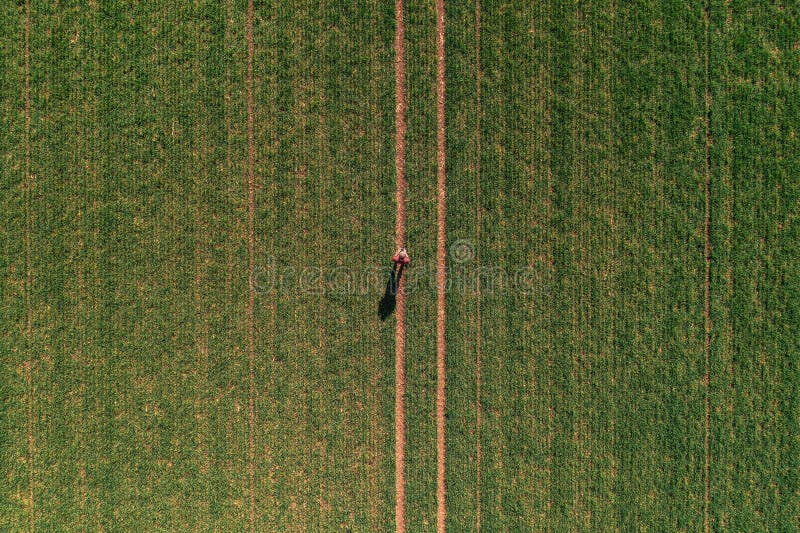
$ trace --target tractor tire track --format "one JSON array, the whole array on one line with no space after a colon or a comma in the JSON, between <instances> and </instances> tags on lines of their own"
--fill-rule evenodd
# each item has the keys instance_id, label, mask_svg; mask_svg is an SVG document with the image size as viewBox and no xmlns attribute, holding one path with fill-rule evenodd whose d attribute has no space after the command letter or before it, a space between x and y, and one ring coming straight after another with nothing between
<instances>
[{"instance_id":1,"label":"tractor tire track","mask_svg":"<svg viewBox=\"0 0 800 533\"><path fill-rule=\"evenodd\" d=\"M205 155L209 142L206 135L207 127L205 120L201 120L196 126L195 135L199 142L195 149L197 156L193 161L195 178L193 203L194 229L194 295L196 324L195 329L195 346L200 374L199 383L202 390L197 393L195 418L197 422L197 448L200 482L204 492L204 497L199 507L206 521L209 517L209 485L208 478L211 467L209 452L209 411L207 399L201 391L208 390L209 361L208 324L204 302L203 288L207 281L206 267L208 260L206 252L210 246L205 235L208 229L205 221L202 200L202 189L206 185L207 175ZM195 57L193 72L195 79L193 90L196 96L201 93L201 64L200 60L202 39L199 27L195 26L195 47L194 51Z\"/></svg>"},{"instance_id":2,"label":"tractor tire track","mask_svg":"<svg viewBox=\"0 0 800 533\"><path fill-rule=\"evenodd\" d=\"M476 176L476 260L477 272L481 271L480 243L481 237L481 118L482 111L481 74L480 34L481 26L481 7L480 0L475 0L475 9L476 74L476 95L477 107L476 130L476 158L475 162ZM481 388L482 384L481 337L481 288L479 282L477 286L476 318L476 412L476 531L481 532L481 477L482 457L481 440L482 418Z\"/></svg>"},{"instance_id":3,"label":"tractor tire track","mask_svg":"<svg viewBox=\"0 0 800 533\"><path fill-rule=\"evenodd\" d=\"M248 119L247 126L248 148L248 252L249 272L251 277L254 270L255 241L254 236L255 194L255 178L254 174L255 158L254 133L253 78L253 66L254 50L253 27L254 5L253 0L248 0L247 25L246 31L248 48L247 83L247 103ZM249 519L251 532L255 532L255 442L254 438L255 426L255 409L254 405L255 383L255 376L254 371L255 357L254 317L255 291L254 286L248 285L247 319L248 323L249 386L248 413L248 445L250 508Z\"/></svg>"},{"instance_id":4,"label":"tractor tire track","mask_svg":"<svg viewBox=\"0 0 800 533\"><path fill-rule=\"evenodd\" d=\"M711 234L711 158L710 150L713 143L710 122L710 107L711 103L710 84L710 8L707 2L704 9L705 43L705 54L704 59L705 79L704 116L705 138L704 215L704 321L704 384L705 390L704 407L704 531L708 533L711 529L710 524L710 433L711 428L710 381L711 337L712 330L711 309L711 265L712 257Z\"/></svg>"},{"instance_id":5,"label":"tractor tire track","mask_svg":"<svg viewBox=\"0 0 800 533\"><path fill-rule=\"evenodd\" d=\"M28 495L30 508L30 530L35 532L35 504L34 495L35 475L34 460L35 446L34 423L34 411L35 391L33 381L33 366L31 350L32 340L32 322L33 312L31 304L31 294L33 285L31 235L33 228L32 193L33 181L31 175L31 139L30 60L30 24L31 20L30 1L26 0L24 7L25 12L24 25L24 105L25 127L24 137L25 149L25 174L24 178L26 219L25 238L25 246L26 278L25 283L26 327L26 338L27 350L25 368L27 395L27 430L29 477Z\"/></svg>"},{"instance_id":6,"label":"tractor tire track","mask_svg":"<svg viewBox=\"0 0 800 533\"><path fill-rule=\"evenodd\" d=\"M397 289L396 306L395 356L395 490L396 494L395 517L396 532L405 533L405 415L404 410L405 376L405 279L402 275ZM406 219L405 206L406 180L405 176L406 126L406 95L404 47L405 32L403 0L395 0L396 23L395 46L396 105L396 157L395 161L396 171L396 249L405 246L405 229Z\"/></svg>"},{"instance_id":7,"label":"tractor tire track","mask_svg":"<svg viewBox=\"0 0 800 533\"><path fill-rule=\"evenodd\" d=\"M445 313L446 253L446 199L445 114L445 20L444 0L436 0L437 67L437 190L438 196L437 209L437 380L436 416L437 422L437 532L444 533L446 518L445 453L446 369L445 353L446 349L445 330L446 317Z\"/></svg>"}]
</instances>

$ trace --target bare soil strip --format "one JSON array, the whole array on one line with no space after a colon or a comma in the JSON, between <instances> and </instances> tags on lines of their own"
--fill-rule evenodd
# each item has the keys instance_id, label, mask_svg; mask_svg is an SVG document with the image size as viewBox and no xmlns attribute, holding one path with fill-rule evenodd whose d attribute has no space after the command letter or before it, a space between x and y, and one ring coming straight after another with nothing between
<instances>
[{"instance_id":1,"label":"bare soil strip","mask_svg":"<svg viewBox=\"0 0 800 533\"><path fill-rule=\"evenodd\" d=\"M202 215L201 192L207 178L207 172L203 164L206 160L199 155L195 155L195 178L194 219L195 223L194 234L195 239L194 256L195 277L194 282L194 295L196 319L196 350L199 357L200 383L203 391L208 389L209 354L208 349L208 327L202 291L206 277L205 267L207 259L206 252L208 245L204 236L207 228ZM208 404L202 393L198 389L196 417L197 425L197 451L200 458L199 470L205 494L199 508L207 520L209 513L208 474L210 470L210 461L207 441L209 437L208 422ZM200 56L201 37L199 27L195 26L195 56L194 71L195 81L194 88L195 94L200 94L201 67ZM194 146L195 154L205 154L205 150L209 143L205 133L206 121L202 120L196 127L196 138L200 140L200 146Z\"/></svg>"},{"instance_id":2,"label":"bare soil strip","mask_svg":"<svg viewBox=\"0 0 800 533\"><path fill-rule=\"evenodd\" d=\"M34 481L35 477L34 460L35 445L34 430L34 414L33 403L35 399L32 371L32 356L31 352L32 336L32 311L30 294L32 290L32 268L31 235L33 224L33 213L31 203L32 190L33 186L30 169L31 152L30 145L31 117L30 88L30 49L29 45L30 27L30 3L26 0L25 5L24 40L24 98L25 132L24 136L25 148L25 196L26 218L25 243L26 267L26 325L27 359L25 363L26 379L26 385L28 393L27 410L27 427L29 478L30 530L35 531Z\"/></svg>"},{"instance_id":3,"label":"bare soil strip","mask_svg":"<svg viewBox=\"0 0 800 533\"><path fill-rule=\"evenodd\" d=\"M405 374L405 277L401 276L396 299L395 368L395 479L396 499L395 520L397 533L405 533L405 417L404 410ZM396 248L405 246L405 195L406 189L405 166L406 118L406 102L404 40L405 31L404 20L404 0L396 0L395 5L396 12L395 59L396 89L396 200L397 207L396 218Z\"/></svg>"},{"instance_id":4,"label":"bare soil strip","mask_svg":"<svg viewBox=\"0 0 800 533\"><path fill-rule=\"evenodd\" d=\"M711 295L711 262L712 258L711 237L711 183L710 150L712 142L712 137L710 125L710 94L709 77L710 31L709 33L710 19L709 6L707 2L704 11L705 33L705 101L705 180L704 184L705 206L704 232L705 238L704 252L705 260L704 285L704 312L705 332L704 347L705 369L704 379L705 391L704 405L705 409L704 462L704 531L708 533L710 529L710 378L711 334L712 326L710 305Z\"/></svg>"},{"instance_id":5,"label":"bare soil strip","mask_svg":"<svg viewBox=\"0 0 800 533\"><path fill-rule=\"evenodd\" d=\"M248 272L252 275L254 268L254 223L255 201L254 197L255 185L254 167L255 163L254 128L253 83L253 65L254 51L253 28L253 17L254 7L253 0L248 0L247 23L248 58L247 79L247 97L248 119L247 127L248 143L248 253L249 267ZM254 369L255 357L254 318L254 306L255 292L253 287L249 285L248 290L249 297L247 309L249 356L249 433L248 441L249 455L250 513L250 530L255 532L255 445L254 441L255 423L254 395L255 381Z\"/></svg>"},{"instance_id":6,"label":"bare soil strip","mask_svg":"<svg viewBox=\"0 0 800 533\"><path fill-rule=\"evenodd\" d=\"M437 532L444 533L446 516L445 463L445 417L446 399L445 384L446 380L445 349L445 340L446 224L446 189L445 156L445 23L444 0L436 0L437 50L437 190L438 194L437 249L437 392L436 407L437 429Z\"/></svg>"},{"instance_id":7,"label":"bare soil strip","mask_svg":"<svg viewBox=\"0 0 800 533\"><path fill-rule=\"evenodd\" d=\"M481 272L480 251L481 221L481 117L482 113L480 37L481 21L481 9L480 0L475 1L475 12L476 68L477 72L476 79L477 113L476 126L476 158L475 162L476 174L476 241L475 245L477 270ZM477 326L476 339L476 531L481 532L481 471L482 461L481 438L482 421L481 384L481 288L479 282L477 288L477 295L476 322Z\"/></svg>"}]
</instances>

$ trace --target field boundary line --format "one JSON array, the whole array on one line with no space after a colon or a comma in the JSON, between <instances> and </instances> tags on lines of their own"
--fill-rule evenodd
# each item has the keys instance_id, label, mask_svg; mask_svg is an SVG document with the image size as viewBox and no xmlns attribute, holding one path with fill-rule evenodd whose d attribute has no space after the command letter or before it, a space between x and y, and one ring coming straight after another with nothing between
<instances>
[{"instance_id":1,"label":"field boundary line","mask_svg":"<svg viewBox=\"0 0 800 533\"><path fill-rule=\"evenodd\" d=\"M446 194L445 111L445 17L444 0L436 0L437 65L437 243L437 392L436 407L437 429L437 532L445 533L446 511L445 458L446 366L446 341L445 337L446 325L446 302L445 298L446 270Z\"/></svg>"},{"instance_id":2,"label":"field boundary line","mask_svg":"<svg viewBox=\"0 0 800 533\"><path fill-rule=\"evenodd\" d=\"M195 182L193 204L194 202L194 267L195 271L194 290L195 309L197 322L196 331L196 346L201 374L200 379L204 390L208 389L209 351L208 346L208 327L206 313L203 304L203 282L207 275L206 268L206 251L208 247L202 225L202 187L207 179L207 170L203 163L205 151L208 142L204 129L208 123L202 119L195 127L195 144L199 140L200 146L195 145L193 149ZM199 413L194 414L198 422L197 437L197 446L200 457L199 471L205 497L199 506L207 519L210 515L209 509L210 501L210 490L207 477L210 470L210 460L207 441L209 437L208 418L208 401L204 394L198 392ZM195 80L194 89L195 95L199 95L201 90L201 78L202 70L200 62L201 33L199 28L195 25L195 51L194 72ZM195 11L199 7L195 1Z\"/></svg>"},{"instance_id":3,"label":"field boundary line","mask_svg":"<svg viewBox=\"0 0 800 533\"><path fill-rule=\"evenodd\" d=\"M24 78L25 152L25 208L26 212L25 245L26 279L25 283L26 327L26 341L27 349L25 365L27 394L27 430L28 452L29 480L28 495L30 503L30 530L35 532L35 506L34 493L35 477L34 458L35 446L34 423L34 412L33 403L35 399L31 351L32 339L32 321L31 292L33 283L32 266L31 236L33 225L33 213L31 203L32 190L30 133L31 129L30 70L30 25L31 21L30 0L25 0L24 36Z\"/></svg>"},{"instance_id":4,"label":"field boundary line","mask_svg":"<svg viewBox=\"0 0 800 533\"><path fill-rule=\"evenodd\" d=\"M475 250L477 270L481 271L480 243L481 235L481 145L482 103L481 80L482 76L481 67L480 41L481 19L481 7L480 0L475 0L475 30L476 52L476 95L477 107L476 130L476 159L475 163L476 173L476 237ZM481 477L482 457L481 440L482 418L481 387L482 383L481 338L481 287L479 282L476 287L477 298L476 315L477 334L476 339L476 530L480 533L481 529Z\"/></svg>"},{"instance_id":5,"label":"field boundary line","mask_svg":"<svg viewBox=\"0 0 800 533\"><path fill-rule=\"evenodd\" d=\"M553 334L551 330L548 334L547 378L548 396L548 416L547 439L548 461L548 487L549 491L547 505L547 517L552 513L553 503L552 493L554 456L553 439L555 416L553 386L554 362L552 342ZM548 225L553 223L553 198L554 194L553 177L553 166L552 155L547 158L547 213ZM548 279L551 283L555 284L554 251L555 246L554 242L555 238L551 236L548 240ZM551 101L545 104L545 114L547 126L547 147L552 146L553 140ZM547 65L552 65L552 45L551 36L548 35L546 51ZM552 72L548 71L547 96L553 99L553 85ZM547 1L547 23L551 22L553 17L552 0ZM553 324L552 307L547 310L548 327L552 328Z\"/></svg>"},{"instance_id":6,"label":"field boundary line","mask_svg":"<svg viewBox=\"0 0 800 533\"><path fill-rule=\"evenodd\" d=\"M247 11L247 43L248 47L247 84L247 102L248 120L247 125L248 147L248 252L249 272L251 277L254 269L254 258L255 248L254 229L255 201L254 197L255 187L254 167L255 163L254 128L253 84L253 67L254 51L253 28L254 2L249 0ZM249 428L248 443L250 501L250 511L249 516L251 532L255 531L255 443L254 439L255 425L255 414L254 399L255 377L254 371L255 361L254 317L255 293L253 285L249 285L247 313L248 327L249 393L248 404L248 424Z\"/></svg>"},{"instance_id":7,"label":"field boundary line","mask_svg":"<svg viewBox=\"0 0 800 533\"><path fill-rule=\"evenodd\" d=\"M401 276L397 290L396 307L395 356L395 525L397 533L405 533L405 415L404 410L405 374L405 277ZM406 109L404 42L405 37L404 0L395 0L396 30L395 34L396 128L395 140L396 144L396 248L404 247L406 216L405 209L406 179L405 175Z\"/></svg>"},{"instance_id":8,"label":"field boundary line","mask_svg":"<svg viewBox=\"0 0 800 533\"><path fill-rule=\"evenodd\" d=\"M704 377L705 392L704 405L705 412L704 427L704 528L705 533L710 533L710 422L710 371L712 322L711 317L711 265L712 257L711 234L711 171L710 150L712 143L710 119L710 6L707 0L704 7L705 43L705 53L704 64L705 73L704 115L705 137L704 218L704 335L704 364L705 368Z\"/></svg>"}]
</instances>

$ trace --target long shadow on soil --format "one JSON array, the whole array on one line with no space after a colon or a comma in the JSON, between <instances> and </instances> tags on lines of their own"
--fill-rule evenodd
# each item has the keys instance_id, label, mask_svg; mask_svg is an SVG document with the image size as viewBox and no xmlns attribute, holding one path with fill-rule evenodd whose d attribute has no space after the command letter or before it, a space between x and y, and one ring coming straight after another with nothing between
<instances>
[{"instance_id":1,"label":"long shadow on soil","mask_svg":"<svg viewBox=\"0 0 800 533\"><path fill-rule=\"evenodd\" d=\"M396 307L396 296L403 270L402 266L398 268L394 267L392 270L386 285L385 293L379 303L378 308L378 315L381 321L385 321L392 313Z\"/></svg>"}]
</instances>

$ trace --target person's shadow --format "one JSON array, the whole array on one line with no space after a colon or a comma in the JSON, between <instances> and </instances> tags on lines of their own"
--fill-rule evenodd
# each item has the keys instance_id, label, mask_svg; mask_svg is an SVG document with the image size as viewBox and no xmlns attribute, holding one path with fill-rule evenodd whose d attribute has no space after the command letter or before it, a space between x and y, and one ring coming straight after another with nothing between
<instances>
[{"instance_id":1,"label":"person's shadow","mask_svg":"<svg viewBox=\"0 0 800 533\"><path fill-rule=\"evenodd\" d=\"M393 267L386 285L385 293L379 303L378 308L378 315L381 321L385 321L392 313L396 306L396 297L404 267L396 264Z\"/></svg>"}]
</instances>

